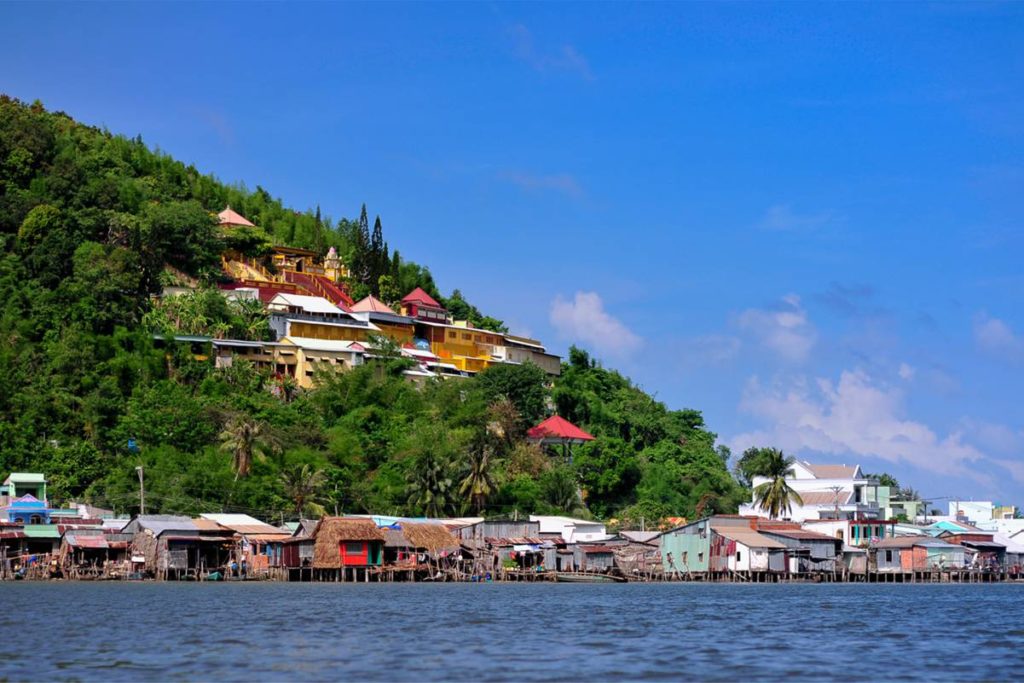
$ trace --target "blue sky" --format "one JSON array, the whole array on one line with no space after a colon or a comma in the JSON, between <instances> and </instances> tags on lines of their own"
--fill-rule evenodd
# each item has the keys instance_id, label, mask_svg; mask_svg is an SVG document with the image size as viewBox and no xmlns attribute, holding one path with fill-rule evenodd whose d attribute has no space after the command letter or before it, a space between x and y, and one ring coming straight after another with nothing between
<instances>
[{"instance_id":1,"label":"blue sky","mask_svg":"<svg viewBox=\"0 0 1024 683\"><path fill-rule=\"evenodd\" d=\"M561 352L575 341L674 407L699 407L723 442L735 448L774 444L809 460L860 463L869 471L888 470L930 497L992 498L1024 505L1024 264L1024 5L1018 4L475 4L58 5L1 3L0 8L0 91L66 111L81 120L143 139L225 180L259 184L298 209L321 205L330 216L354 216L362 202L382 216L386 237L406 256L430 266L443 291L457 287L484 310Z\"/></svg>"}]
</instances>

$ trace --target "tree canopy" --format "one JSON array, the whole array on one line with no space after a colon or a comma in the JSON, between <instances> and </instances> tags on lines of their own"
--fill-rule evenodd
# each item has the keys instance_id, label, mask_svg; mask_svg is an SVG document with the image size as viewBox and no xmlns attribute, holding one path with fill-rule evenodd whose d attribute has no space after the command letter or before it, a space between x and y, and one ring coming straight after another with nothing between
<instances>
[{"instance_id":1,"label":"tree canopy","mask_svg":"<svg viewBox=\"0 0 1024 683\"><path fill-rule=\"evenodd\" d=\"M604 368L574 347L560 377L551 378L532 365L498 365L469 379L412 385L401 374L407 362L390 354L344 374L322 373L311 391L299 391L286 380L261 373L242 360L216 368L210 348L174 341L174 335L267 339L265 314L249 302L228 302L215 291L224 248L258 256L275 243L324 251L333 246L350 269L353 293L377 293L390 303L418 285L473 325L503 331L503 323L480 312L457 290L444 299L426 267L404 260L386 240L383 221L363 210L355 221L287 208L265 189L227 185L133 139L76 123L68 115L0 96L0 363L0 469L46 472L54 500L82 499L126 513L138 509L136 466L144 466L149 511L188 514L227 509L270 517L330 510L408 514L555 512L654 521L659 517L734 511L743 494L698 410L669 410L617 372ZM592 433L596 440L576 449L571 463L525 439L525 430L554 411ZM260 228L219 230L215 213L228 204ZM188 284L192 292L158 299L165 284Z\"/></svg>"}]
</instances>

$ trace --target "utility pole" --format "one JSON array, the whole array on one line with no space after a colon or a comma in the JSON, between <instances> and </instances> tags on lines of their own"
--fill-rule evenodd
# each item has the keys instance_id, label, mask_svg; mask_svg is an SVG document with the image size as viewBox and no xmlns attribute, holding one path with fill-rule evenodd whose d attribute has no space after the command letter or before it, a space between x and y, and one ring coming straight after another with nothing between
<instances>
[{"instance_id":1,"label":"utility pole","mask_svg":"<svg viewBox=\"0 0 1024 683\"><path fill-rule=\"evenodd\" d=\"M833 486L829 488L835 494L835 519L838 520L839 518L839 494L844 489L840 486Z\"/></svg>"},{"instance_id":2,"label":"utility pole","mask_svg":"<svg viewBox=\"0 0 1024 683\"><path fill-rule=\"evenodd\" d=\"M144 469L142 465L140 465L135 468L138 475L140 487L140 515L144 515L145 513L144 483Z\"/></svg>"}]
</instances>

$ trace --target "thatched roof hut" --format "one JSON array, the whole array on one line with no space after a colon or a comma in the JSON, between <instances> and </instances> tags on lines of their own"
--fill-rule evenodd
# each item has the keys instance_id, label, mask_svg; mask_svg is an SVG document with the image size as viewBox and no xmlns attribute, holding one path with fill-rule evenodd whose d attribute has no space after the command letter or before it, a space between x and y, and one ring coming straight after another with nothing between
<instances>
[{"instance_id":1,"label":"thatched roof hut","mask_svg":"<svg viewBox=\"0 0 1024 683\"><path fill-rule=\"evenodd\" d=\"M433 554L446 550L459 549L459 541L443 524L423 522L401 522L402 531L410 546L417 549L421 549Z\"/></svg>"},{"instance_id":2,"label":"thatched roof hut","mask_svg":"<svg viewBox=\"0 0 1024 683\"><path fill-rule=\"evenodd\" d=\"M339 548L341 543L348 542L362 542L375 541L384 542L385 537L372 520L363 518L325 517L318 523L313 535L315 540L313 559L313 567L321 569L336 569L342 566Z\"/></svg>"}]
</instances>

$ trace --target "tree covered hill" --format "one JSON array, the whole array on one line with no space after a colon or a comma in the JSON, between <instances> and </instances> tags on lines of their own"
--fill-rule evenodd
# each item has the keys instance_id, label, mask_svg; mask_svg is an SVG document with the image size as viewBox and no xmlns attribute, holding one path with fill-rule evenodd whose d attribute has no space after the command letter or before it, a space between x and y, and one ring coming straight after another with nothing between
<instances>
[{"instance_id":1,"label":"tree covered hill","mask_svg":"<svg viewBox=\"0 0 1024 683\"><path fill-rule=\"evenodd\" d=\"M212 284L222 276L219 257L226 246L255 252L274 242L324 251L333 245L352 267L352 294L404 292L418 286L440 297L428 268L406 261L385 243L379 217L371 232L365 208L358 219L331 221L315 211L293 212L263 189L229 186L135 140L79 124L66 115L0 95L0 469L47 472L55 500L77 498L125 512L137 510L136 465L145 466L148 510L190 514L227 508L269 517L333 511L442 515L476 510L493 515L544 511L647 518L734 510L742 490L727 472L727 456L696 410L672 411L576 348L553 384L534 366L498 366L465 381L434 382L420 389L403 380L401 360L381 360L342 375L323 375L313 391L296 393L244 363L220 370L178 345L161 346L142 323L171 268L194 282ZM543 418L551 406L598 438L577 450L571 464L525 441L525 429ZM253 232L222 234L213 214L229 204L261 227ZM483 315L457 292L442 301L458 316L500 331L501 321Z\"/></svg>"}]
</instances>

